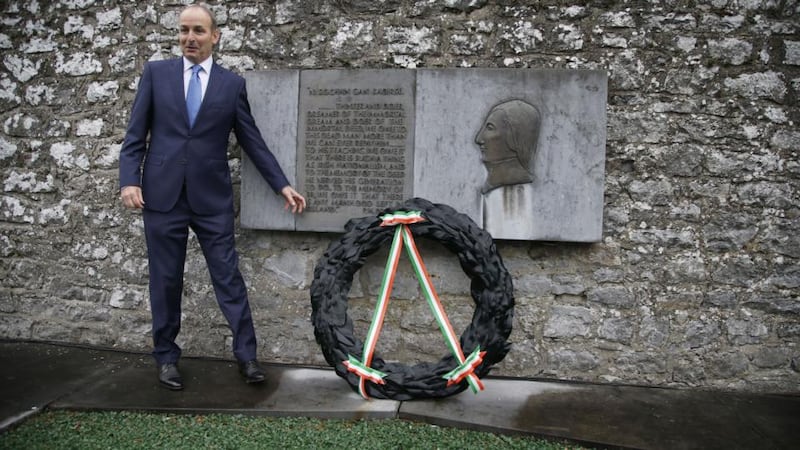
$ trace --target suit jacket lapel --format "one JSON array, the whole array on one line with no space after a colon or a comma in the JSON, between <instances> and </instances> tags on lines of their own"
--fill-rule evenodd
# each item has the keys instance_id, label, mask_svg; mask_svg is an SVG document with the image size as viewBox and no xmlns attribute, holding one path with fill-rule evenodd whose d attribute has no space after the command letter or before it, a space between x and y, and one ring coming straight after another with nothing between
<instances>
[{"instance_id":1,"label":"suit jacket lapel","mask_svg":"<svg viewBox=\"0 0 800 450\"><path fill-rule=\"evenodd\" d=\"M185 105L186 105L184 82L184 77L183 58L176 58L173 69L172 68L173 74L170 78L171 87L175 97L175 104L181 105L180 109L182 113L183 120L187 127L189 123L188 112Z\"/></svg>"},{"instance_id":2,"label":"suit jacket lapel","mask_svg":"<svg viewBox=\"0 0 800 450\"><path fill-rule=\"evenodd\" d=\"M201 106L199 116L207 104L212 104L215 97L221 93L224 83L223 71L218 64L214 63L212 66L208 84Z\"/></svg>"}]
</instances>

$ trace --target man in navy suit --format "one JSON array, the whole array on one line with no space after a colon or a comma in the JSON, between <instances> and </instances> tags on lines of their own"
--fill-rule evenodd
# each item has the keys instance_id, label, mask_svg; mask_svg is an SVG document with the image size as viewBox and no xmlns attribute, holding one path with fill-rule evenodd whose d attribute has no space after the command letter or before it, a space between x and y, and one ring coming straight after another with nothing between
<instances>
[{"instance_id":1,"label":"man in navy suit","mask_svg":"<svg viewBox=\"0 0 800 450\"><path fill-rule=\"evenodd\" d=\"M249 383L264 382L265 376L256 359L256 338L244 281L240 273L234 241L234 202L227 153L230 131L234 132L240 145L274 191L284 197L287 209L300 214L306 206L305 198L292 188L274 156L268 149L251 115L244 79L214 63L212 55L214 45L219 41L220 33L213 15L205 5L195 4L185 8L180 15L179 38L183 58L150 62L145 65L133 105L129 124L120 155L120 195L124 207L142 209L149 261L150 293L155 358L161 385L174 390L183 389L183 383L177 365L182 350L174 341L180 330L183 275L189 227L196 234L206 260L218 302L233 334L233 352L245 381Z\"/></svg>"}]
</instances>

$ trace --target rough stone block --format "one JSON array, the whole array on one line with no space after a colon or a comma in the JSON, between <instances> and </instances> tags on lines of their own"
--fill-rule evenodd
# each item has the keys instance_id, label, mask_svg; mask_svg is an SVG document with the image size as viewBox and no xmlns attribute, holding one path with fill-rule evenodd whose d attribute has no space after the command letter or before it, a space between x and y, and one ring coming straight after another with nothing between
<instances>
[{"instance_id":1,"label":"rough stone block","mask_svg":"<svg viewBox=\"0 0 800 450\"><path fill-rule=\"evenodd\" d=\"M551 312L551 316L544 326L544 337L565 338L581 336L585 337L589 335L592 322L591 312L588 308L567 306L557 306L552 308Z\"/></svg>"},{"instance_id":2,"label":"rough stone block","mask_svg":"<svg viewBox=\"0 0 800 450\"><path fill-rule=\"evenodd\" d=\"M800 41L784 41L785 51L784 64L793 65L800 65Z\"/></svg>"}]
</instances>

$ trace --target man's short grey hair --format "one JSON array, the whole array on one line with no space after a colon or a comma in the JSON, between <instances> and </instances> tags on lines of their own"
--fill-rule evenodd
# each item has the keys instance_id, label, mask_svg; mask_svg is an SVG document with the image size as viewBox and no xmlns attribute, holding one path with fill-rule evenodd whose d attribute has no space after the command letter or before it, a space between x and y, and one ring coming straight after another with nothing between
<instances>
[{"instance_id":1,"label":"man's short grey hair","mask_svg":"<svg viewBox=\"0 0 800 450\"><path fill-rule=\"evenodd\" d=\"M200 2L189 5L184 8L184 11L191 8L197 8L201 9L210 17L211 21L211 27L212 31L218 28L217 20L214 14L211 10L208 4Z\"/></svg>"}]
</instances>

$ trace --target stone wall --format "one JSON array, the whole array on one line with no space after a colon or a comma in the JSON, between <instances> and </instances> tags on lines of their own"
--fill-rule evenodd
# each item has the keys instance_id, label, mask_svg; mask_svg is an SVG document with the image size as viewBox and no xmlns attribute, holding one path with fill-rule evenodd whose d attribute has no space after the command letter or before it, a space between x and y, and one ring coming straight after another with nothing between
<instances>
[{"instance_id":1,"label":"stone wall","mask_svg":"<svg viewBox=\"0 0 800 450\"><path fill-rule=\"evenodd\" d=\"M608 131L603 242L595 245L504 241L497 243L515 283L517 303L511 353L493 373L514 376L750 391L797 392L800 384L800 201L800 142L798 98L800 91L800 4L792 0L603 1L588 7L562 1L413 0L351 1L275 0L212 3L223 31L217 60L237 72L288 68L513 67L603 69L609 73ZM0 36L0 334L2 338L67 342L137 351L150 350L147 267L140 214L120 208L117 190L117 160L139 74L145 61L178 55L175 29L182 2L113 0L3 1ZM311 328L308 291L315 263L336 234L240 230L238 242L260 339L262 360L324 365ZM378 348L386 357L404 362L437 360L446 350L406 265ZM186 354L231 358L229 333L215 303L202 256L193 238L187 262L182 343ZM457 330L473 313L465 278L452 255L430 241L421 249ZM386 254L377 255L358 273L351 294L350 311L365 331ZM240 153L232 143L229 163L238 180Z\"/></svg>"}]
</instances>

